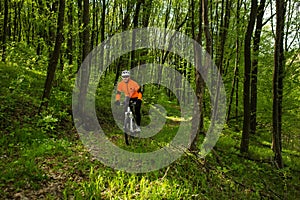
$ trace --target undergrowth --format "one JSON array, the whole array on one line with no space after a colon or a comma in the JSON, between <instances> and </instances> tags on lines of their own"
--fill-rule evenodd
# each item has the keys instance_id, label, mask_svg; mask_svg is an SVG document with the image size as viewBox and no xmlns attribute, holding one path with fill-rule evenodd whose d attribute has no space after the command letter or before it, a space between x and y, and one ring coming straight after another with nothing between
<instances>
[{"instance_id":1,"label":"undergrowth","mask_svg":"<svg viewBox=\"0 0 300 200\"><path fill-rule=\"evenodd\" d=\"M239 153L239 142L242 134L229 126L224 129L213 151L204 159L200 158L195 154L188 152L170 165L154 172L135 174L118 171L104 165L90 154L81 141L72 122L71 99L72 88L67 85L73 85L72 80L63 79L61 85L53 88L49 108L38 113L45 75L28 68L1 64L0 68L1 88L1 95L0 120L1 124L0 147L1 154L0 171L0 198L5 199L23 198L36 199L297 199L300 195L299 177L300 159L300 154L297 149L283 148L284 169L278 170L274 164L271 143L270 132L265 130L252 137L249 154L244 155ZM179 122L173 119L180 118L177 103L165 97L158 99L145 98L143 106L143 127L151 122L149 111L153 105L159 104L164 107L168 118L160 133L151 139L134 139L129 147L124 144L123 134L117 124L111 116L111 110L107 107L111 102L110 98L97 97L96 105L99 122L103 126L108 138L118 146L132 152L143 152L154 151L160 148L170 141L178 129ZM113 91L112 86L109 90L105 88L99 92L105 96L110 96Z\"/></svg>"}]
</instances>

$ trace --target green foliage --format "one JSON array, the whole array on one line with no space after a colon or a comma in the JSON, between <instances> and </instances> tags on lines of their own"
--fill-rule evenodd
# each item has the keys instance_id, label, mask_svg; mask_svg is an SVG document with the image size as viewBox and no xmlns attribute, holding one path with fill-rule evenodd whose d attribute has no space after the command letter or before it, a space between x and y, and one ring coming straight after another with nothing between
<instances>
[{"instance_id":1,"label":"green foliage","mask_svg":"<svg viewBox=\"0 0 300 200\"><path fill-rule=\"evenodd\" d=\"M7 56L6 59L8 60L7 64L16 67L21 66L30 70L35 73L44 73L46 69L48 58L44 55L36 55L34 47L24 42L11 42L9 46L7 46L7 53L6 51Z\"/></svg>"},{"instance_id":2,"label":"green foliage","mask_svg":"<svg viewBox=\"0 0 300 200\"><path fill-rule=\"evenodd\" d=\"M50 55L54 47L53 43L56 29L57 1L41 1L13 1L9 2L10 8L10 36L6 45L6 63L0 63L1 92L0 121L0 196L6 199L14 199L20 196L29 199L295 199L300 196L299 179L300 156L299 151L299 99L300 93L299 62L297 49L286 53L287 63L283 103L283 156L285 168L281 170L276 169L271 148L272 85L273 61L273 45L269 42L273 37L271 29L267 24L263 31L259 60L258 89L258 103L257 107L258 127L257 134L250 137L250 152L246 156L239 153L241 132L232 128L231 124L225 127L215 148L204 160L189 152L166 168L153 172L142 174L130 174L104 166L89 154L77 135L72 119L72 92L76 67L81 63L82 28L78 2L67 1L66 12L73 20L73 24L65 23L63 34L65 39L62 45L60 62L56 72L48 108L38 113ZM180 122L180 108L174 94L164 87L150 84L145 86L144 99L142 109L142 126L151 123L150 111L156 103L163 106L166 111L166 123L158 134L151 138L143 139L133 139L130 146L125 145L122 131L116 125L111 112L111 104L113 96L115 75L110 69L100 81L96 96L96 105L97 116L108 138L116 145L131 152L145 152L154 151L168 144L177 132ZM187 12L194 12L185 1L161 1L157 0L152 2L152 6L141 10L140 15L149 18L150 25L175 29L184 19ZM244 16L237 25L235 11L231 16L229 29L238 31L229 31L225 49L226 71L223 76L227 94L230 92L237 49L235 45L237 37L242 43L245 26L250 9L242 9L239 16ZM120 31L126 11L131 16L130 10L125 9L128 3L134 5L134 1L107 1L104 39ZM185 74L195 88L194 69L181 58L170 53L165 64L170 61L177 70ZM144 49L136 51L136 61L160 64L165 51ZM222 29L219 24L221 4L212 3L211 8L215 11L210 11L211 23L215 30L212 35L214 41L218 42L220 35L218 31ZM238 67L240 71L238 114L242 116L243 52L240 46ZM205 129L209 128L211 111L209 94L206 88L205 101ZM190 14L180 30L191 36ZM102 2L96 1L95 9L91 6L91 17L94 12L100 17L99 11L103 10ZM15 2L20 2L20 19L12 6ZM200 17L198 10L195 14L196 33ZM72 39L73 48L69 49L68 39ZM100 38L98 32L102 27L97 24L96 33ZM199 9L199 2L195 2L195 9ZM73 55L73 61L69 63L69 55ZM3 24L3 13L0 17L0 23ZM101 22L99 18L89 22ZM236 1L231 7L236 10ZM129 56L123 60L130 62ZM239 127L242 120L237 119ZM163 114L158 108L156 113ZM245 2L245 6L249 7L249 2Z\"/></svg>"},{"instance_id":3,"label":"green foliage","mask_svg":"<svg viewBox=\"0 0 300 200\"><path fill-rule=\"evenodd\" d=\"M171 180L164 177L162 173L150 173L146 175L139 175L129 174L120 171L116 172L106 170L104 171L95 170L91 168L89 179L90 179L90 182L83 183L80 189L75 192L74 198L79 199L91 198L96 199L114 199L118 198L127 199L168 199L187 198L193 196L199 196L192 193L193 189L186 182L185 189L175 180Z\"/></svg>"},{"instance_id":4,"label":"green foliage","mask_svg":"<svg viewBox=\"0 0 300 200\"><path fill-rule=\"evenodd\" d=\"M153 172L142 174L131 174L106 167L92 157L77 138L72 123L72 118L69 111L71 100L71 88L67 87L71 81L64 80L52 90L54 94L49 103L49 109L45 110L39 115L34 114L38 109L41 80L41 73L35 73L27 68L6 66L5 68L0 68L0 76L4 81L0 83L7 98L2 97L1 114L1 123L2 129L0 141L0 147L2 161L0 165L0 195L6 198L11 198L21 194L29 198L36 198L38 192L46 199L158 199L237 199L260 199L281 198L292 199L299 196L298 180L299 174L296 170L300 167L299 153L291 147L283 150L283 157L287 167L282 170L275 170L272 160L273 154L270 148L270 132L260 129L259 135L253 136L249 156L240 155L238 150L241 133L226 126L215 148L220 160L212 152L207 156L205 162L192 154L186 154L166 168ZM150 139L133 139L130 147L125 145L122 133L114 124L113 118L108 117L111 112L109 108L113 86L105 83L111 83L115 75L108 75L100 84L96 98L96 107L102 110L98 114L99 119L103 119L109 139L120 147L133 152L147 152L156 150L165 145L171 140L178 129L180 114L180 108L176 101L171 101L163 89L154 88L156 98L151 98L151 87L146 89L142 111L145 125L151 121L147 116L150 107L154 104L161 104L167 112L167 121L160 133ZM209 124L209 119L206 118L206 128ZM25 103L27 105L26 110L22 107Z\"/></svg>"}]
</instances>

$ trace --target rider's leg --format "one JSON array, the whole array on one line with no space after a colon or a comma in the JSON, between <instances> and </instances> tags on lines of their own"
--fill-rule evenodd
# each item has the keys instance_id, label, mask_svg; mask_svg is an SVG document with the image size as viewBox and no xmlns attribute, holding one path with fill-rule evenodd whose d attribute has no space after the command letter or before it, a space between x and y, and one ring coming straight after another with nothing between
<instances>
[{"instance_id":1,"label":"rider's leg","mask_svg":"<svg viewBox=\"0 0 300 200\"><path fill-rule=\"evenodd\" d=\"M125 97L125 99L123 103L124 105L123 110L124 108L123 114L124 112L123 116L123 120L125 123L124 119L125 121L125 114L128 110L127 111L128 107L129 105L130 107L130 99L127 97Z\"/></svg>"},{"instance_id":2,"label":"rider's leg","mask_svg":"<svg viewBox=\"0 0 300 200\"><path fill-rule=\"evenodd\" d=\"M135 108L136 122L139 127L141 123L141 101L137 101Z\"/></svg>"},{"instance_id":3,"label":"rider's leg","mask_svg":"<svg viewBox=\"0 0 300 200\"><path fill-rule=\"evenodd\" d=\"M141 111L141 102L136 100L138 99L136 98L131 98L130 101L130 107L132 112L133 110L135 117L135 121L137 126L135 131L138 132L142 131L140 130L141 116L140 109ZM133 103L135 103L134 107L133 105ZM134 108L134 111L133 109Z\"/></svg>"}]
</instances>

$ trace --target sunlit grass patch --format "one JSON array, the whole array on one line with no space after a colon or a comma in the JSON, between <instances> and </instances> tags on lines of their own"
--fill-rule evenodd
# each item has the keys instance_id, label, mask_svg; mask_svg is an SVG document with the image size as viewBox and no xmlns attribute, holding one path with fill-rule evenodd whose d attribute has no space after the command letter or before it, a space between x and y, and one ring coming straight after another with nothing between
<instances>
[{"instance_id":1,"label":"sunlit grass patch","mask_svg":"<svg viewBox=\"0 0 300 200\"><path fill-rule=\"evenodd\" d=\"M83 199L87 198L102 199L169 199L186 198L197 195L192 193L193 189L186 183L183 185L175 179L170 179L165 176L168 174L164 174L160 172L155 172L147 174L129 174L125 172L119 171L107 170L103 171L100 169L96 170L91 168L88 182L83 182L79 188L74 193L69 195L74 197L76 199Z\"/></svg>"}]
</instances>

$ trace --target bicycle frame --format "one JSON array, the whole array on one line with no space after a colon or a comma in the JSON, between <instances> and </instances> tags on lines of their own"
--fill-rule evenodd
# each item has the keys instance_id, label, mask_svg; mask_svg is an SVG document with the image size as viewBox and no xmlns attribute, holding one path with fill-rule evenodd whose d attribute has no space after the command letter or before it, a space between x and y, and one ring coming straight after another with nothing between
<instances>
[{"instance_id":1,"label":"bicycle frame","mask_svg":"<svg viewBox=\"0 0 300 200\"><path fill-rule=\"evenodd\" d=\"M133 125L134 119L133 114L130 108L130 106L128 106L126 111L125 112L125 119L124 123L125 127L125 131L133 132ZM129 121L129 126L130 127L126 126Z\"/></svg>"},{"instance_id":2,"label":"bicycle frame","mask_svg":"<svg viewBox=\"0 0 300 200\"><path fill-rule=\"evenodd\" d=\"M134 115L130 107L130 105L129 101L128 104L124 104L127 105L127 109L125 111L124 123L124 127L125 141L128 146L129 144L129 135L133 136L135 132L134 131L135 126L136 126L135 122ZM133 108L134 111L135 102L131 104L131 105Z\"/></svg>"}]
</instances>

